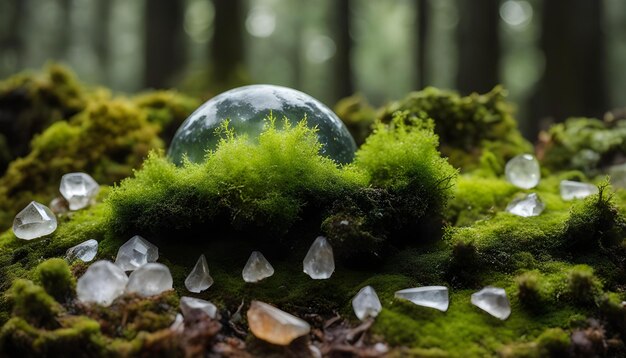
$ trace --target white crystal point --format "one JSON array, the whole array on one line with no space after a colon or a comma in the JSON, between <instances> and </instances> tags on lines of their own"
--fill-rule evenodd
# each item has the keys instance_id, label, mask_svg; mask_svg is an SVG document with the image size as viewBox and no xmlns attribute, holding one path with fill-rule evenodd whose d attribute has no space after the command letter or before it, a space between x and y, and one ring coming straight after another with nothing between
<instances>
[{"instance_id":1,"label":"white crystal point","mask_svg":"<svg viewBox=\"0 0 626 358\"><path fill-rule=\"evenodd\" d=\"M174 320L170 326L169 329L178 333L182 333L184 330L184 318L182 314L178 313L177 314Z\"/></svg>"},{"instance_id":2,"label":"white crystal point","mask_svg":"<svg viewBox=\"0 0 626 358\"><path fill-rule=\"evenodd\" d=\"M400 290L395 292L395 297L398 298L408 300L417 305L436 309L445 312L449 306L449 299L448 288L444 286L427 286L423 287L411 288Z\"/></svg>"},{"instance_id":3,"label":"white crystal point","mask_svg":"<svg viewBox=\"0 0 626 358\"><path fill-rule=\"evenodd\" d=\"M180 300L180 308L183 314L183 316L188 317L195 311L201 311L207 314L211 318L215 319L217 316L217 307L212 303L208 301L196 298L184 296Z\"/></svg>"},{"instance_id":4,"label":"white crystal point","mask_svg":"<svg viewBox=\"0 0 626 358\"><path fill-rule=\"evenodd\" d=\"M245 282L257 282L262 280L273 275L274 273L274 269L269 262L264 256L263 254L257 251L253 251L251 255L246 264L242 272L242 275Z\"/></svg>"},{"instance_id":5,"label":"white crystal point","mask_svg":"<svg viewBox=\"0 0 626 358\"><path fill-rule=\"evenodd\" d=\"M108 306L118 297L123 294L126 286L128 282L128 278L123 270L109 261L98 261L90 265L86 271L77 281L76 291L78 299L82 302L97 303L104 306Z\"/></svg>"},{"instance_id":6,"label":"white crystal point","mask_svg":"<svg viewBox=\"0 0 626 358\"><path fill-rule=\"evenodd\" d=\"M581 199L594 194L597 194L599 191L598 187L592 184L566 180L560 181L560 193L563 200L567 201L575 199Z\"/></svg>"},{"instance_id":7,"label":"white crystal point","mask_svg":"<svg viewBox=\"0 0 626 358\"><path fill-rule=\"evenodd\" d=\"M185 280L185 287L191 292L198 293L207 289L214 283L213 279L210 275L208 266L205 255L203 253L199 258L195 265L193 269L190 273Z\"/></svg>"},{"instance_id":8,"label":"white crystal point","mask_svg":"<svg viewBox=\"0 0 626 358\"><path fill-rule=\"evenodd\" d=\"M19 239L30 240L51 234L57 229L57 220L53 212L49 208L44 205L34 201L32 201L21 211L15 217L13 224L13 232Z\"/></svg>"},{"instance_id":9,"label":"white crystal point","mask_svg":"<svg viewBox=\"0 0 626 358\"><path fill-rule=\"evenodd\" d=\"M309 275L313 279L326 279L330 278L335 269L334 257L332 248L325 237L319 235L311 246L303 261L303 271Z\"/></svg>"},{"instance_id":10,"label":"white crystal point","mask_svg":"<svg viewBox=\"0 0 626 358\"><path fill-rule=\"evenodd\" d=\"M382 310L382 306L378 297L374 289L370 286L366 286L359 291L352 301L352 305L356 316L362 321L369 317L375 318L380 312Z\"/></svg>"},{"instance_id":11,"label":"white crystal point","mask_svg":"<svg viewBox=\"0 0 626 358\"><path fill-rule=\"evenodd\" d=\"M133 271L150 262L155 262L158 258L158 248L137 234L121 246L118 250L115 263L117 265L126 271Z\"/></svg>"},{"instance_id":12,"label":"white crystal point","mask_svg":"<svg viewBox=\"0 0 626 358\"><path fill-rule=\"evenodd\" d=\"M62 176L60 187L60 192L64 198L68 201L70 210L78 210L84 208L90 204L97 194L99 190L99 186L91 176L85 173L78 172L76 173L69 173Z\"/></svg>"},{"instance_id":13,"label":"white crystal point","mask_svg":"<svg viewBox=\"0 0 626 358\"><path fill-rule=\"evenodd\" d=\"M247 313L248 322L251 332L258 338L277 345L287 345L297 338L305 335L310 332L310 325L305 321L270 305L259 301L252 301L249 309Z\"/></svg>"},{"instance_id":14,"label":"white crystal point","mask_svg":"<svg viewBox=\"0 0 626 358\"><path fill-rule=\"evenodd\" d=\"M535 157L529 154L521 154L508 161L505 167L505 175L507 180L514 185L523 189L530 189L536 186L540 180L540 167L538 162Z\"/></svg>"},{"instance_id":15,"label":"white crystal point","mask_svg":"<svg viewBox=\"0 0 626 358\"><path fill-rule=\"evenodd\" d=\"M165 265L158 263L147 263L131 273L126 288L126 292L135 293L145 297L157 295L173 288L173 280L169 269Z\"/></svg>"},{"instance_id":16,"label":"white crystal point","mask_svg":"<svg viewBox=\"0 0 626 358\"><path fill-rule=\"evenodd\" d=\"M506 208L506 211L512 214L524 217L528 217L537 216L541 214L545 208L545 205L540 199L536 193L532 193L527 195L522 198L512 200Z\"/></svg>"},{"instance_id":17,"label":"white crystal point","mask_svg":"<svg viewBox=\"0 0 626 358\"><path fill-rule=\"evenodd\" d=\"M510 316L511 312L510 304L504 289L488 286L471 295L471 303L498 319L505 320Z\"/></svg>"},{"instance_id":18,"label":"white crystal point","mask_svg":"<svg viewBox=\"0 0 626 358\"><path fill-rule=\"evenodd\" d=\"M94 259L97 253L98 247L98 243L95 239L91 239L70 248L66 252L66 259L71 262L78 259L84 262L88 262Z\"/></svg>"}]
</instances>

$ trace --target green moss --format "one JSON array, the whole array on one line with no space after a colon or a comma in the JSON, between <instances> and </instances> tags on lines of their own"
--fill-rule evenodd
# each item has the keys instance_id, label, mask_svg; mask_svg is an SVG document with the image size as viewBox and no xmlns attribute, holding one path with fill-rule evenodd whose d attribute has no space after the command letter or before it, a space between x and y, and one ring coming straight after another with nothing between
<instances>
[{"instance_id":1,"label":"green moss","mask_svg":"<svg viewBox=\"0 0 626 358\"><path fill-rule=\"evenodd\" d=\"M60 304L55 301L43 288L30 281L22 279L19 279L14 281L8 294L13 306L13 315L22 318L35 325L41 327L56 327L56 323L55 318L63 309Z\"/></svg>"},{"instance_id":2,"label":"green moss","mask_svg":"<svg viewBox=\"0 0 626 358\"><path fill-rule=\"evenodd\" d=\"M399 101L391 103L380 112L380 118L389 122L396 111L408 111L410 118L432 118L435 123L435 132L440 136L442 153L449 157L450 161L454 166L469 170L475 168L479 162L483 150L487 150L498 154L499 166L503 166L505 161L518 154L532 151L532 146L521 135L512 114L512 106L506 100L506 91L498 86L488 93L481 95L474 93L466 97L459 96L456 92L440 90L430 87L418 92L412 92L403 99Z\"/></svg>"},{"instance_id":3,"label":"green moss","mask_svg":"<svg viewBox=\"0 0 626 358\"><path fill-rule=\"evenodd\" d=\"M358 146L362 145L371 133L377 116L376 110L368 103L364 96L358 94L341 99L334 107L335 112L348 128Z\"/></svg>"},{"instance_id":4,"label":"green moss","mask_svg":"<svg viewBox=\"0 0 626 358\"><path fill-rule=\"evenodd\" d=\"M568 280L567 293L571 296L574 301L584 304L590 304L595 303L596 300L602 292L602 285L595 276L592 268L585 265L577 265L571 269L568 275Z\"/></svg>"},{"instance_id":5,"label":"green moss","mask_svg":"<svg viewBox=\"0 0 626 358\"><path fill-rule=\"evenodd\" d=\"M71 272L65 260L58 258L54 258L45 261L38 265L36 269L36 273L37 282L42 285L46 292L60 302L64 302L72 296L76 285L76 281Z\"/></svg>"}]
</instances>

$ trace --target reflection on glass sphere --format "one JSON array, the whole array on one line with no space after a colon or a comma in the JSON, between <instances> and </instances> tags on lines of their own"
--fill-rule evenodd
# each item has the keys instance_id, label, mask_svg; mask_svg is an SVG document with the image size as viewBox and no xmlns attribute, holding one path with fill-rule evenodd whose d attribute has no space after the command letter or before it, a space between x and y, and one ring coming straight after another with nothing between
<instances>
[{"instance_id":1,"label":"reflection on glass sphere","mask_svg":"<svg viewBox=\"0 0 626 358\"><path fill-rule=\"evenodd\" d=\"M229 126L233 128L236 134L246 134L252 139L256 139L264 127L264 119L271 113L278 119L286 117L293 122L297 122L306 117L308 127L318 127L318 138L322 146L320 154L328 157L342 164L352 162L356 148L356 144L344 124L329 108L309 95L293 89L271 85L250 85L227 91L207 101L186 119L176 133L168 151L168 157L175 163L180 165L185 154L191 162L199 163L203 161L206 151L215 149L221 137L214 132L224 120L230 120Z\"/></svg>"}]
</instances>

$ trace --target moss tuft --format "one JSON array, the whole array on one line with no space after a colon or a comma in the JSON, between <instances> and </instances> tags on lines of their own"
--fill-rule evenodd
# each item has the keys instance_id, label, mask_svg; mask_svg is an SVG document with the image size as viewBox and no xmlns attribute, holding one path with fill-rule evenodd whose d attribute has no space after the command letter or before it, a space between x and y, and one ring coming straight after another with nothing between
<instances>
[{"instance_id":1,"label":"moss tuft","mask_svg":"<svg viewBox=\"0 0 626 358\"><path fill-rule=\"evenodd\" d=\"M602 292L603 292L601 283L595 275L593 270L591 267L584 265L577 265L571 269L568 275L568 281L567 292L574 301L581 304L594 304Z\"/></svg>"},{"instance_id":2,"label":"moss tuft","mask_svg":"<svg viewBox=\"0 0 626 358\"><path fill-rule=\"evenodd\" d=\"M58 314L64 310L58 302L57 302L41 287L28 280L19 279L14 281L10 290L8 296L13 306L13 315L24 319L38 327L43 327L54 328L57 324L55 319Z\"/></svg>"},{"instance_id":3,"label":"moss tuft","mask_svg":"<svg viewBox=\"0 0 626 358\"><path fill-rule=\"evenodd\" d=\"M76 281L70 270L68 264L62 259L58 258L54 258L42 262L36 269L36 282L41 285L42 285L46 292L60 302L64 302L73 296L76 285Z\"/></svg>"}]
</instances>

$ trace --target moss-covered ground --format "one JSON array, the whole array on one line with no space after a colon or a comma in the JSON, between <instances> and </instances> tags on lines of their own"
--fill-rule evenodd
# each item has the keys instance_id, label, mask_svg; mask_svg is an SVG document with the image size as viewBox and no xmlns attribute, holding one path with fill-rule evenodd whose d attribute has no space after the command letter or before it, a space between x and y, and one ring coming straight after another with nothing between
<instances>
[{"instance_id":1,"label":"moss-covered ground","mask_svg":"<svg viewBox=\"0 0 626 358\"><path fill-rule=\"evenodd\" d=\"M224 337L243 339L251 355L295 353L262 344L246 334L245 321L238 318L240 304L245 310L252 299L268 302L310 321L317 331L310 339L317 345L324 343L324 320L340 315L356 326L350 300L360 288L370 284L378 293L384 308L372 326L369 340L387 342L392 356L463 357L624 356L626 352L625 268L626 256L626 191L608 186L605 176L593 176L567 167L545 166L539 187L529 190L518 189L503 179L503 164L506 157L530 148L516 133L503 139L498 136L516 126L499 88L487 95L464 97L430 88L395 104L401 112L384 117L390 107L380 110L381 119L366 136L353 164L341 167L318 155L319 145L314 132L301 123L270 119L257 145L222 126L223 143L201 164L173 165L156 149L130 178L102 188L96 204L87 209L59 215L59 228L49 237L28 241L18 240L9 229L0 235L0 323L0 355L17 356L193 356L195 348L222 355L235 355L232 340L227 351ZM171 268L175 290L149 299L123 295L109 309L79 303L74 296L75 281L89 265L81 262L66 263L61 259L68 248L91 238L99 241L97 260L113 260L120 245L137 233L159 246L159 261ZM222 319L219 323L196 321L194 336L178 336L169 327L177 310L179 296L207 298L219 307ZM337 268L329 280L311 280L302 270L302 260L316 236L325 234L335 249ZM447 313L425 308L394 298L395 290L426 285L444 285L450 288L450 306ZM498 320L469 303L471 294L487 285L505 288L513 311L507 321ZM274 276L255 284L243 282L241 271L253 249L262 251L275 268ZM182 284L201 253L206 255L214 283L205 293L191 294ZM536 192L547 207L540 216L525 218L504 212L509 201L527 192ZM582 200L562 201L558 184L565 179L591 182L601 187L600 193ZM159 108L163 98L157 96L109 105L143 113L141 107ZM439 155L438 147L448 153L470 149L466 167L455 168ZM159 110L142 116L141 131L155 123L157 133L169 123ZM458 120L475 127L470 141L456 142L462 133L455 130ZM97 122L96 118L81 111L85 117L51 125L72 128L72 121ZM352 112L365 108L362 121L369 121L374 110L359 103ZM41 142L57 129L51 129L37 138ZM364 133L361 121L354 126Z\"/></svg>"}]
</instances>

